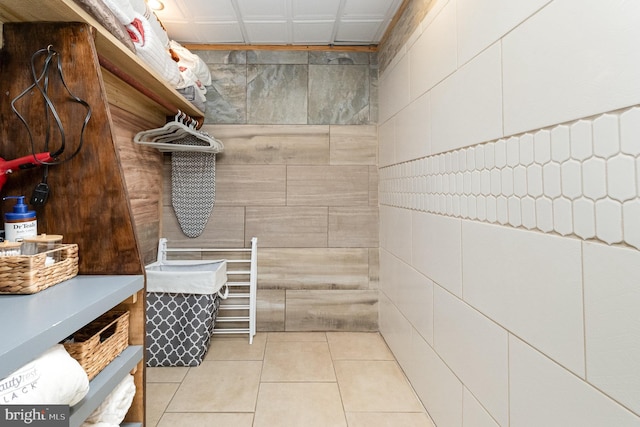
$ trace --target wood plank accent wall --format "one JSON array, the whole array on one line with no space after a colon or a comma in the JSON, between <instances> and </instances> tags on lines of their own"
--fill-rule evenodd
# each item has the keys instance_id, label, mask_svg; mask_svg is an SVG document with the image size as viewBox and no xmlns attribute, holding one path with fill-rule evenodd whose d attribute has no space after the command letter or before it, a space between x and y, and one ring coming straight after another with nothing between
<instances>
[{"instance_id":1,"label":"wood plank accent wall","mask_svg":"<svg viewBox=\"0 0 640 427\"><path fill-rule=\"evenodd\" d=\"M129 200L133 216L136 233L140 247L143 264L148 264L156 260L157 254L157 246L160 235L162 206L163 158L162 153L155 149L133 143L134 135L141 130L159 127L159 123L154 123L112 105L110 109L114 126L115 140L119 154L121 163L125 169L124 176Z\"/></svg>"},{"instance_id":2,"label":"wood plank accent wall","mask_svg":"<svg viewBox=\"0 0 640 427\"><path fill-rule=\"evenodd\" d=\"M74 94L88 102L92 109L92 115L84 135L84 144L78 156L63 164L50 167L48 181L51 191L48 203L37 210L39 233L63 234L65 242L76 242L79 247L79 270L81 274L142 274L143 267L135 237L133 220L118 153L114 144L108 105L90 27L82 24L50 23L12 23L4 25L4 45L0 75L0 85L3 89L0 116L2 127L0 139L2 158L10 159L30 154L29 138L25 127L11 110L10 101L31 84L30 60L33 53L51 44L60 54L67 85ZM81 105L62 100L69 99L59 81L52 80L50 84L52 96L64 127L68 147L61 157L67 157L79 144L81 125L86 112ZM43 100L34 90L25 99L16 103L16 107L23 115L32 130L37 151L45 151L43 143L46 131ZM25 195L28 199L36 185L42 178L41 169L14 172L3 189L2 195ZM52 148L60 144L60 139L53 128ZM2 204L4 212L11 209L12 201ZM41 69L42 58L37 63Z\"/></svg>"}]
</instances>

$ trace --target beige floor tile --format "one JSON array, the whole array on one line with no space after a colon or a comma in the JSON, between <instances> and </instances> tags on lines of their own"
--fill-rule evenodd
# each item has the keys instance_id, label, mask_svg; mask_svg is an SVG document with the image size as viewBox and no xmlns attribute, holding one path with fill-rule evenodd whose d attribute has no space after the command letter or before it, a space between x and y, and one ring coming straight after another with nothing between
<instances>
[{"instance_id":1,"label":"beige floor tile","mask_svg":"<svg viewBox=\"0 0 640 427\"><path fill-rule=\"evenodd\" d=\"M327 332L327 338L333 360L394 360L394 356L389 349L386 343L379 333L339 332Z\"/></svg>"},{"instance_id":2,"label":"beige floor tile","mask_svg":"<svg viewBox=\"0 0 640 427\"><path fill-rule=\"evenodd\" d=\"M396 412L392 413L352 412L347 412L346 416L349 427L434 427L434 425L426 413L400 413Z\"/></svg>"},{"instance_id":3,"label":"beige floor tile","mask_svg":"<svg viewBox=\"0 0 640 427\"><path fill-rule=\"evenodd\" d=\"M179 383L183 380L187 373L190 367L146 367L146 383L157 382L171 383L175 382Z\"/></svg>"},{"instance_id":4,"label":"beige floor tile","mask_svg":"<svg viewBox=\"0 0 640 427\"><path fill-rule=\"evenodd\" d=\"M227 427L252 427L253 417L253 413L165 413L157 427L179 427L183 426L196 427L209 427L214 426Z\"/></svg>"},{"instance_id":5,"label":"beige floor tile","mask_svg":"<svg viewBox=\"0 0 640 427\"><path fill-rule=\"evenodd\" d=\"M401 370L395 361L335 361L334 364L345 411L350 412L424 412L423 408Z\"/></svg>"},{"instance_id":6,"label":"beige floor tile","mask_svg":"<svg viewBox=\"0 0 640 427\"><path fill-rule=\"evenodd\" d=\"M174 395L179 386L179 383L148 383L145 390L146 398L146 419L145 426L150 427L155 427Z\"/></svg>"},{"instance_id":7,"label":"beige floor tile","mask_svg":"<svg viewBox=\"0 0 640 427\"><path fill-rule=\"evenodd\" d=\"M204 361L201 365L190 369L167 409L168 412L254 412L262 365L261 361L220 361L210 362Z\"/></svg>"},{"instance_id":8,"label":"beige floor tile","mask_svg":"<svg viewBox=\"0 0 640 427\"><path fill-rule=\"evenodd\" d=\"M342 407L338 386L334 383L261 383L255 415L254 427L346 427L346 422Z\"/></svg>"},{"instance_id":9,"label":"beige floor tile","mask_svg":"<svg viewBox=\"0 0 640 427\"><path fill-rule=\"evenodd\" d=\"M240 338L214 337L211 342L208 352L205 358L206 361L223 360L263 360L267 337L267 333L259 333L254 336L253 343L249 344L248 337Z\"/></svg>"},{"instance_id":10,"label":"beige floor tile","mask_svg":"<svg viewBox=\"0 0 640 427\"><path fill-rule=\"evenodd\" d=\"M266 382L289 382L312 381L320 382L336 380L327 342L268 342L266 348L261 381Z\"/></svg>"},{"instance_id":11,"label":"beige floor tile","mask_svg":"<svg viewBox=\"0 0 640 427\"><path fill-rule=\"evenodd\" d=\"M327 340L325 332L270 332L268 335L268 342L284 342L301 341L305 342L314 341L321 341L326 342Z\"/></svg>"}]
</instances>

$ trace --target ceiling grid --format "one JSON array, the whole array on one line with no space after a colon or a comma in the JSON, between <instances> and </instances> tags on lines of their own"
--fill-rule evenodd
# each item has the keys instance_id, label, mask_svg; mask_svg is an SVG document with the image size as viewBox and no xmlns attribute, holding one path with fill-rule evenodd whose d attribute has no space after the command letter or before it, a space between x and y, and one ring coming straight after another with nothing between
<instances>
[{"instance_id":1,"label":"ceiling grid","mask_svg":"<svg viewBox=\"0 0 640 427\"><path fill-rule=\"evenodd\" d=\"M263 44L286 45L377 45L403 0L188 0L163 0L166 8L156 13L163 23L171 38L184 43L207 44L239 44L256 45Z\"/></svg>"}]
</instances>

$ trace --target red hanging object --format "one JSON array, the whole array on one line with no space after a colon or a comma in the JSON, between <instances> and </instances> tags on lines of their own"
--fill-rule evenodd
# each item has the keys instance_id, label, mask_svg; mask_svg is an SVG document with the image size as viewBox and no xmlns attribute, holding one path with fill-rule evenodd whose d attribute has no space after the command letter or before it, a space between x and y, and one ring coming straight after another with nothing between
<instances>
[{"instance_id":1,"label":"red hanging object","mask_svg":"<svg viewBox=\"0 0 640 427\"><path fill-rule=\"evenodd\" d=\"M51 162L55 159L51 157L49 152L44 152L33 155L29 155L12 160L7 161L0 157L0 192L6 182L9 174L20 169L26 169L34 167L47 162Z\"/></svg>"}]
</instances>

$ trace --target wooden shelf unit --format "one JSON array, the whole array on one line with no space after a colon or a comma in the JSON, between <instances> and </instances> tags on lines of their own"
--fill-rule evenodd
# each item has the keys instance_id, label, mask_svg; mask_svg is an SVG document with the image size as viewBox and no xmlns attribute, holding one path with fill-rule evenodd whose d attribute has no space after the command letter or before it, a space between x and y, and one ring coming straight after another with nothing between
<instances>
[{"instance_id":1,"label":"wooden shelf unit","mask_svg":"<svg viewBox=\"0 0 640 427\"><path fill-rule=\"evenodd\" d=\"M162 80L158 74L147 66L132 52L90 15L72 0L2 0L0 7L0 22L6 23L27 22L79 22L88 24L96 30L95 45L98 53L103 56L120 69L138 81L143 82L148 89L186 113L195 117L202 117L203 113L181 95L172 87ZM166 111L167 115L175 115L173 111Z\"/></svg>"},{"instance_id":2,"label":"wooden shelf unit","mask_svg":"<svg viewBox=\"0 0 640 427\"><path fill-rule=\"evenodd\" d=\"M60 53L66 82L73 93L90 103L93 113L84 135L84 145L78 156L68 162L49 168L48 183L52 190L46 206L37 209L38 233L64 234L64 242L77 243L79 247L79 269L81 275L144 275L144 265L156 259L157 244L161 233L163 156L156 150L135 144L132 137L139 131L162 126L168 116L175 116L175 107L198 119L204 115L182 96L72 0L1 0L0 5L0 22L2 26L2 49L0 53L0 87L4 88L0 101L0 158L11 159L32 154L26 129L10 108L10 101L31 84L29 64L33 52L51 44ZM130 313L130 345L144 346L145 330L144 289L122 304ZM0 198L9 195L24 195L28 198L42 178L41 167L13 173L0 193ZM125 422L129 425L143 425L145 416L144 400L144 360L139 360L135 376L137 392ZM84 114L77 106L62 105L59 110L70 144L76 144L80 136L79 125ZM44 139L44 103L37 104L35 91L32 97L35 106L27 108L21 104L28 122L35 130L36 145ZM101 65L105 59L121 73L143 84L155 99L147 97ZM6 212L9 206L0 202L0 214Z\"/></svg>"},{"instance_id":3,"label":"wooden shelf unit","mask_svg":"<svg viewBox=\"0 0 640 427\"><path fill-rule=\"evenodd\" d=\"M78 276L33 295L0 295L0 324L13 326L0 331L0 379L5 377L99 316L142 290L144 285L144 276ZM71 408L70 426L79 427L129 372L136 368L143 358L143 345L130 345L91 381L88 395Z\"/></svg>"}]
</instances>

